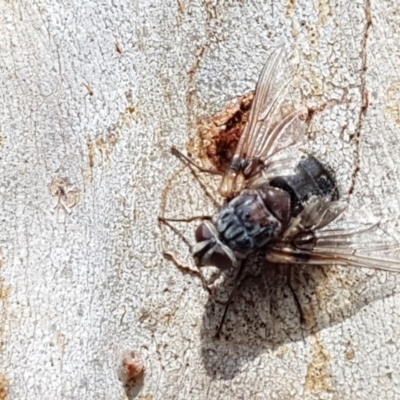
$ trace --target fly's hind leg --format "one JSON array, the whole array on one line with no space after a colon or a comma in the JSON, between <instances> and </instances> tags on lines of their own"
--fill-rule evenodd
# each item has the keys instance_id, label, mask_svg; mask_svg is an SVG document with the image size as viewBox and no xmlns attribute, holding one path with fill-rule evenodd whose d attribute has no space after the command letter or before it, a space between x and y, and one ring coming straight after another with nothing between
<instances>
[{"instance_id":1,"label":"fly's hind leg","mask_svg":"<svg viewBox=\"0 0 400 400\"><path fill-rule=\"evenodd\" d=\"M287 285L292 294L294 301L299 313L300 317L300 324L303 325L305 324L305 320L303 310L301 306L301 304L294 289L292 285L292 265L287 265L286 269L287 275Z\"/></svg>"},{"instance_id":2,"label":"fly's hind leg","mask_svg":"<svg viewBox=\"0 0 400 400\"><path fill-rule=\"evenodd\" d=\"M230 305L234 300L238 290L239 286L240 278L243 273L244 269L245 271L246 260L243 260L241 264L238 272L235 278L234 282L234 286L225 305L224 312L219 325L218 328L217 332L215 336L217 338L219 338L224 323L227 315L228 309Z\"/></svg>"}]
</instances>

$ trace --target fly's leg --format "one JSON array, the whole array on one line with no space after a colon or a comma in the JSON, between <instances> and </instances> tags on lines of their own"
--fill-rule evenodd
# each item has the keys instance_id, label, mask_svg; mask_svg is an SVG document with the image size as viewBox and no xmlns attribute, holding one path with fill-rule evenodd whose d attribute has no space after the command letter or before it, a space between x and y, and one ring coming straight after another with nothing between
<instances>
[{"instance_id":1,"label":"fly's leg","mask_svg":"<svg viewBox=\"0 0 400 400\"><path fill-rule=\"evenodd\" d=\"M197 276L201 280L203 288L210 293L212 292L205 278L200 269L193 269L186 265L181 263L173 252L163 250L163 256L170 261L174 263L177 268L184 272ZM197 220L211 220L211 216L196 216L189 218L180 218L176 219L172 218L167 218L159 217L159 222L169 227L189 248L190 252L192 252L192 246L185 236L181 232L173 226L170 222L186 222L188 223Z\"/></svg>"},{"instance_id":2,"label":"fly's leg","mask_svg":"<svg viewBox=\"0 0 400 400\"><path fill-rule=\"evenodd\" d=\"M184 218L170 218L158 217L159 222L169 227L189 248L190 252L192 251L192 246L185 236L169 222L182 222L189 223L198 220L210 220L213 218L210 216L192 216L194 217Z\"/></svg>"},{"instance_id":3,"label":"fly's leg","mask_svg":"<svg viewBox=\"0 0 400 400\"><path fill-rule=\"evenodd\" d=\"M208 284L208 283L204 276L201 272L201 270L199 270L193 269L186 265L181 263L177 258L175 254L175 253L168 251L164 251L163 256L168 260L173 262L178 269L185 273L188 273L199 278L200 279L202 283L203 289L211 294L212 294L212 291Z\"/></svg>"},{"instance_id":4,"label":"fly's leg","mask_svg":"<svg viewBox=\"0 0 400 400\"><path fill-rule=\"evenodd\" d=\"M171 227L168 223L169 222L184 222L189 223L198 220L211 220L212 218L211 216L201 215L200 216L196 216L185 218L169 218L159 217L159 221Z\"/></svg>"},{"instance_id":5,"label":"fly's leg","mask_svg":"<svg viewBox=\"0 0 400 400\"><path fill-rule=\"evenodd\" d=\"M204 173L208 173L214 175L218 175L222 176L223 174L218 171L211 169L204 168L195 163L191 158L185 155L178 150L174 146L171 149L172 154L179 158L181 160L187 162L194 177L197 181L205 194L213 203L216 208L220 208L221 206L212 195L208 190L206 186L201 181L195 172L194 169Z\"/></svg>"},{"instance_id":6,"label":"fly's leg","mask_svg":"<svg viewBox=\"0 0 400 400\"><path fill-rule=\"evenodd\" d=\"M197 169L201 172L207 173L215 175L223 175L222 173L214 169L206 168L201 167L201 166L196 163L189 157L184 154L174 147L171 148L171 153L175 156L182 160L187 162L189 164Z\"/></svg>"},{"instance_id":7,"label":"fly's leg","mask_svg":"<svg viewBox=\"0 0 400 400\"><path fill-rule=\"evenodd\" d=\"M299 313L300 317L300 324L303 325L305 324L305 320L303 310L301 306L301 304L294 289L292 285L292 266L288 264L287 269L287 285L292 294L295 303Z\"/></svg>"},{"instance_id":8,"label":"fly's leg","mask_svg":"<svg viewBox=\"0 0 400 400\"><path fill-rule=\"evenodd\" d=\"M190 252L192 249L192 247L190 243L184 235L169 222L179 222L175 220L177 219L169 219L161 217L158 217L159 222L164 225L169 227L189 248Z\"/></svg>"},{"instance_id":9,"label":"fly's leg","mask_svg":"<svg viewBox=\"0 0 400 400\"><path fill-rule=\"evenodd\" d=\"M224 312L219 325L217 332L215 336L217 338L219 338L224 323L227 315L228 309L231 303L233 302L238 290L240 279L241 276L245 268L246 263L245 259L241 264L241 265L237 274L234 281L234 286L225 305L225 307Z\"/></svg>"},{"instance_id":10,"label":"fly's leg","mask_svg":"<svg viewBox=\"0 0 400 400\"><path fill-rule=\"evenodd\" d=\"M188 165L193 175L200 185L206 195L213 203L216 208L220 208L221 206L210 193L194 171L194 167L201 172L216 175L223 175L218 171L211 169L204 168L195 163L192 159L184 154L174 147L172 147L171 152L172 154ZM192 246L186 237L177 229L170 222L182 222L189 223L198 220L212 220L211 216L202 215L200 216L195 216L187 218L169 218L159 217L158 219L160 223L169 227L188 247L192 254ZM202 283L204 289L211 293L211 289L200 269L195 270L181 263L173 252L163 250L163 254L165 258L171 261L181 270L195 275L199 277Z\"/></svg>"}]
</instances>

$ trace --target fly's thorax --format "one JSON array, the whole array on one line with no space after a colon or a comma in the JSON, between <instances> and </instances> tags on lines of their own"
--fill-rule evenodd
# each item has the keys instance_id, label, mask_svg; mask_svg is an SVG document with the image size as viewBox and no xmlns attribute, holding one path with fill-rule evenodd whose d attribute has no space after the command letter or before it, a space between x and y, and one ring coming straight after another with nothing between
<instances>
[{"instance_id":1,"label":"fly's thorax","mask_svg":"<svg viewBox=\"0 0 400 400\"><path fill-rule=\"evenodd\" d=\"M257 191L267 209L280 221L283 226L285 226L289 223L291 216L291 203L290 194L283 190L282 189L270 186L268 184L264 184L258 187L257 186Z\"/></svg>"},{"instance_id":2,"label":"fly's thorax","mask_svg":"<svg viewBox=\"0 0 400 400\"><path fill-rule=\"evenodd\" d=\"M239 265L239 260L230 248L220 240L218 232L213 222L209 221L205 221L197 227L195 234L196 243L193 247L192 252L198 266L214 266L222 270L225 270Z\"/></svg>"},{"instance_id":3,"label":"fly's thorax","mask_svg":"<svg viewBox=\"0 0 400 400\"><path fill-rule=\"evenodd\" d=\"M225 205L217 216L215 225L222 242L225 244L237 254L248 254L257 250L271 240L277 238L281 232L283 224L276 213L270 211L261 194L258 190L246 190Z\"/></svg>"}]
</instances>

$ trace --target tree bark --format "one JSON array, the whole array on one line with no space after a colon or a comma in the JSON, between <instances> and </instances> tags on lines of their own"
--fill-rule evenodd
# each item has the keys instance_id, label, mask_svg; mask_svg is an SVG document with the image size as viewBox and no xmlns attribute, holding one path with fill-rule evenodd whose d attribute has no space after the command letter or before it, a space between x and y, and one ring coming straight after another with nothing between
<instances>
[{"instance_id":1,"label":"tree bark","mask_svg":"<svg viewBox=\"0 0 400 400\"><path fill-rule=\"evenodd\" d=\"M195 273L186 273L162 256L164 251L173 251L180 263L195 269L186 245L172 230L158 224L158 216L190 216L213 212L213 205L193 175L169 151L171 146L190 149L197 162L206 162L199 135L206 121L224 109L230 101L252 90L270 50L280 45L300 63L301 89L304 100L315 111L308 127L309 150L335 169L343 196L349 200L349 216L358 221L374 214L386 222L386 230L399 241L400 144L398 138L400 119L399 41L400 7L396 1L278 2L183 0L167 1L39 2L2 2L1 9L0 125L1 209L2 228L0 232L2 348L0 399L325 399L348 398L391 399L399 397L400 355L398 350L400 313L399 277L393 274L349 268L298 268L291 272L292 288L304 312L305 326L300 326L298 311L282 267L279 274L244 284L230 310L221 339L213 338L224 307L214 299L226 299L230 278L222 279L214 294L207 293ZM145 370L126 385L118 379L124 354L133 351L143 361ZM193 238L193 225L177 224L190 242ZM212 177L201 176L202 183L216 184Z\"/></svg>"}]
</instances>

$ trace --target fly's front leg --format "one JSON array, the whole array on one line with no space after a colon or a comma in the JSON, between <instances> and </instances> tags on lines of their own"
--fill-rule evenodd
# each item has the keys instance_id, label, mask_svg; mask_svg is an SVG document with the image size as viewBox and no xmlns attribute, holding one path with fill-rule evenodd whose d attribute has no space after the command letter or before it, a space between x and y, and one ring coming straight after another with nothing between
<instances>
[{"instance_id":1,"label":"fly's front leg","mask_svg":"<svg viewBox=\"0 0 400 400\"><path fill-rule=\"evenodd\" d=\"M189 247L190 252L192 252L192 246L186 237L177 229L169 222L182 222L189 223L198 220L210 220L213 218L210 216L192 216L194 217L184 218L170 218L158 217L159 222L169 227L176 235L180 237L183 242Z\"/></svg>"},{"instance_id":2,"label":"fly's front leg","mask_svg":"<svg viewBox=\"0 0 400 400\"><path fill-rule=\"evenodd\" d=\"M193 269L187 265L180 262L174 252L163 250L163 256L168 260L173 262L177 268L184 272L197 276L201 280L203 288L211 294L211 289L209 286L207 281L202 273L200 269ZM159 222L169 227L174 233L178 235L181 239L188 247L192 254L192 246L187 238L177 229L169 222L185 222L189 223L198 220L211 220L211 216L195 216L188 218L169 218L159 217Z\"/></svg>"},{"instance_id":3,"label":"fly's front leg","mask_svg":"<svg viewBox=\"0 0 400 400\"><path fill-rule=\"evenodd\" d=\"M159 217L159 221L166 224L170 226L168 223L169 222L184 222L189 223L198 220L210 220L213 218L210 216L203 215L199 216L195 216L187 218L169 218Z\"/></svg>"},{"instance_id":4,"label":"fly's front leg","mask_svg":"<svg viewBox=\"0 0 400 400\"><path fill-rule=\"evenodd\" d=\"M182 263L178 260L175 253L168 251L163 251L163 256L168 260L173 262L178 269L185 273L188 273L197 277L201 280L204 291L205 290L211 294L212 292L211 288L209 286L207 281L201 271L201 270L197 269L193 269L189 267L189 266Z\"/></svg>"}]
</instances>

